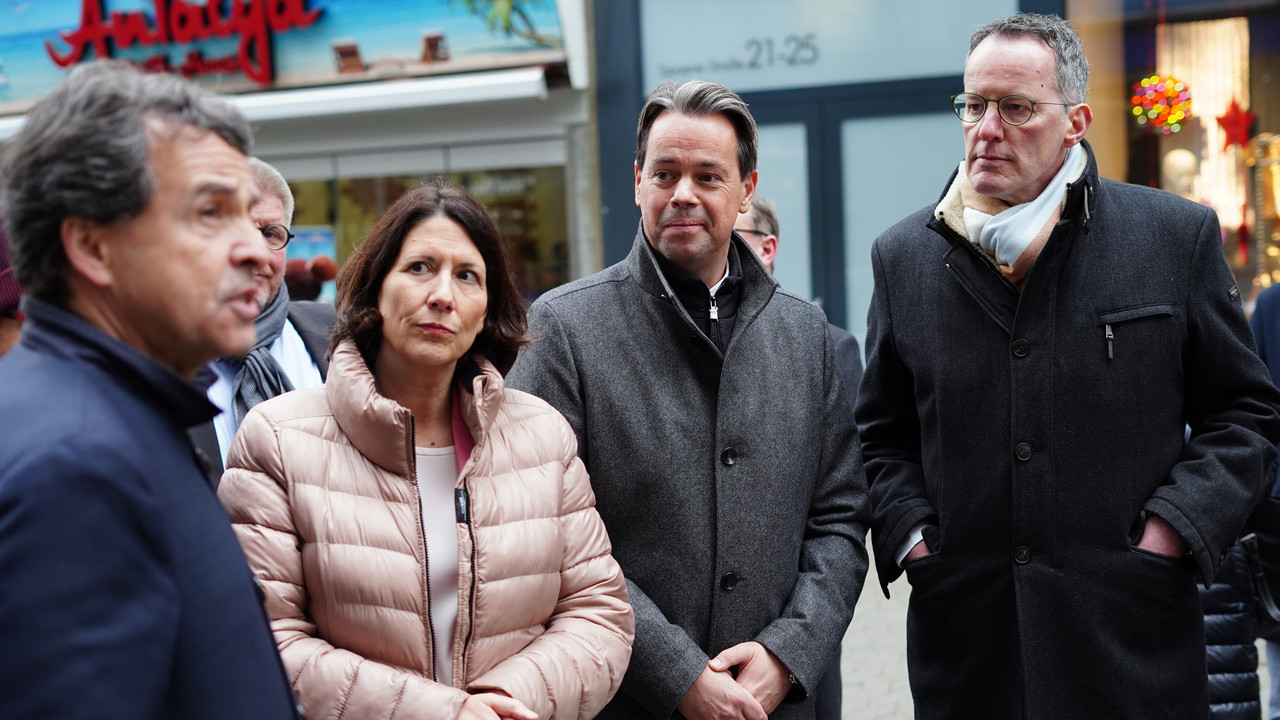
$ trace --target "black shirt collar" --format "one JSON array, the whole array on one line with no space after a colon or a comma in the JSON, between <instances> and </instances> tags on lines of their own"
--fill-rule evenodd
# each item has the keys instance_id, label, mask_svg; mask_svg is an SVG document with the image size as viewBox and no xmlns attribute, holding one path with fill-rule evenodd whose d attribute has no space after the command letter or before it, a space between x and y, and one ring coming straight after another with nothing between
<instances>
[{"instance_id":1,"label":"black shirt collar","mask_svg":"<svg viewBox=\"0 0 1280 720\"><path fill-rule=\"evenodd\" d=\"M666 280L690 316L696 320L706 320L709 316L709 289L703 280L679 274L672 264L655 251L654 255ZM731 243L728 248L728 275L720 284L715 295L719 318L731 318L736 315L741 293L742 281L741 261L738 255L738 249Z\"/></svg>"}]
</instances>

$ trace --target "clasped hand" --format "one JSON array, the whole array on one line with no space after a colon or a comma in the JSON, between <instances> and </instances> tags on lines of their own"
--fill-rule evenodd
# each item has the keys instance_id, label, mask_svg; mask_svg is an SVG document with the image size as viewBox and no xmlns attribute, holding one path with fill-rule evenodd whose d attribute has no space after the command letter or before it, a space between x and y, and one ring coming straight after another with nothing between
<instances>
[{"instance_id":1,"label":"clasped hand","mask_svg":"<svg viewBox=\"0 0 1280 720\"><path fill-rule=\"evenodd\" d=\"M538 720L538 715L519 701L504 694L495 692L488 692L471 695L464 701L456 720Z\"/></svg>"},{"instance_id":2,"label":"clasped hand","mask_svg":"<svg viewBox=\"0 0 1280 720\"><path fill-rule=\"evenodd\" d=\"M730 647L708 661L707 665L678 705L679 712L689 720L764 720L784 699L791 687L788 671L782 663L758 642L746 642ZM729 671L737 667L736 680Z\"/></svg>"}]
</instances>

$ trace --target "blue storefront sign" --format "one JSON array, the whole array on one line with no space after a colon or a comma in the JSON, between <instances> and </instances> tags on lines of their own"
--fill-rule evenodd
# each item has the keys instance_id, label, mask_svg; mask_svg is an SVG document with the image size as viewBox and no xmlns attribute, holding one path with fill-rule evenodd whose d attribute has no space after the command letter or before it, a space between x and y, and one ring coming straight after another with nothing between
<instances>
[{"instance_id":1,"label":"blue storefront sign","mask_svg":"<svg viewBox=\"0 0 1280 720\"><path fill-rule=\"evenodd\" d=\"M566 59L556 0L209 0L202 2L175 0L1 0L0 5L0 115L22 113L31 103L62 81L71 65L104 57L123 58L149 70L179 73L224 92L245 92L485 70L562 62Z\"/></svg>"}]
</instances>

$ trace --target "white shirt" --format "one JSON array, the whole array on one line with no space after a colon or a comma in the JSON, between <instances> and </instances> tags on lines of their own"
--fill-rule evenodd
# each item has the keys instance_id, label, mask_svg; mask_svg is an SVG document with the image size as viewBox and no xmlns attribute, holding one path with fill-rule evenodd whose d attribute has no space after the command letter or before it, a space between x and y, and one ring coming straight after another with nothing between
<instances>
[{"instance_id":1,"label":"white shirt","mask_svg":"<svg viewBox=\"0 0 1280 720\"><path fill-rule=\"evenodd\" d=\"M416 447L415 451L416 467L423 530L428 562L428 579L431 604L430 611L436 655L437 680L447 685L452 682L452 659L454 631L457 617L459 576L457 523L454 506L454 496L458 473L457 461L453 447L435 448Z\"/></svg>"},{"instance_id":2,"label":"white shirt","mask_svg":"<svg viewBox=\"0 0 1280 720\"><path fill-rule=\"evenodd\" d=\"M318 367L312 359L301 337L287 319L280 335L270 347L271 354L278 362L295 389L302 389L321 386L322 381ZM232 409L234 381L237 370L227 362L215 361L210 365L218 377L207 391L207 398L223 411L214 418L214 425L224 467L229 448L238 428Z\"/></svg>"}]
</instances>

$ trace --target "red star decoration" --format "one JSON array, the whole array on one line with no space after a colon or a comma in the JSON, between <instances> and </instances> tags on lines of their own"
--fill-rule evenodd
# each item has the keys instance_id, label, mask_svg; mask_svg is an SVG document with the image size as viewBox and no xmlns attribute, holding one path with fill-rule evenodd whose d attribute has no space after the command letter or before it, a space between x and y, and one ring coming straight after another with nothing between
<instances>
[{"instance_id":1,"label":"red star decoration","mask_svg":"<svg viewBox=\"0 0 1280 720\"><path fill-rule=\"evenodd\" d=\"M1254 112L1242 109L1233 97L1226 113L1216 118L1225 133L1223 151L1227 150L1232 144L1238 144L1243 148L1247 145L1250 136L1249 129L1258 115Z\"/></svg>"}]
</instances>

